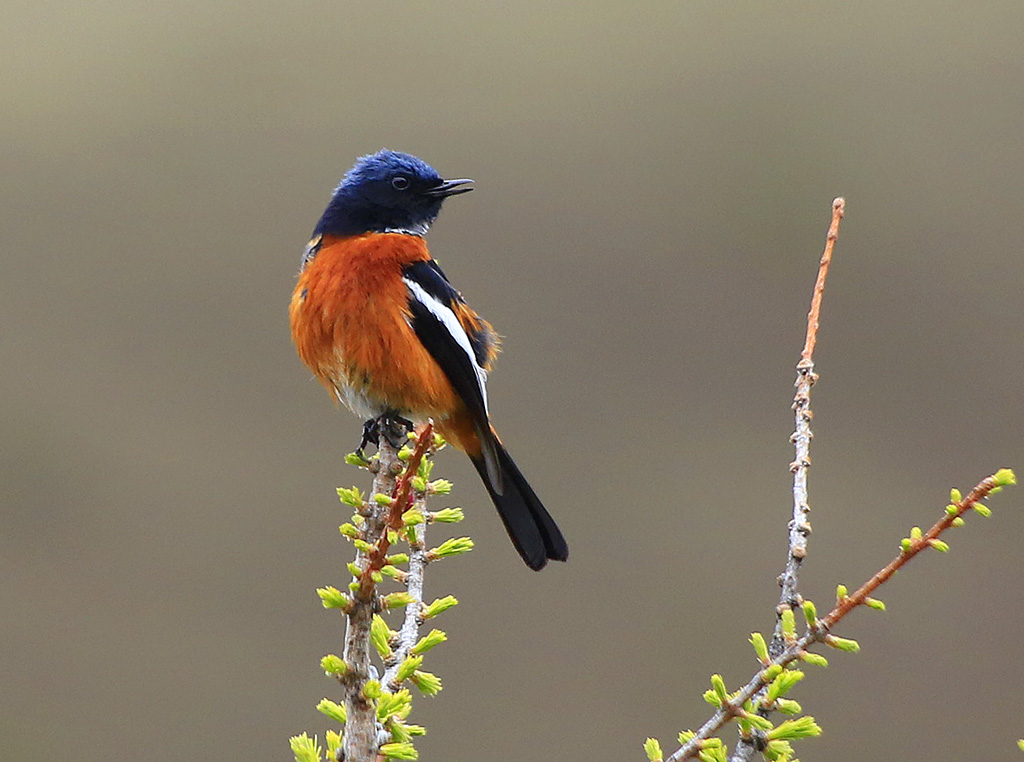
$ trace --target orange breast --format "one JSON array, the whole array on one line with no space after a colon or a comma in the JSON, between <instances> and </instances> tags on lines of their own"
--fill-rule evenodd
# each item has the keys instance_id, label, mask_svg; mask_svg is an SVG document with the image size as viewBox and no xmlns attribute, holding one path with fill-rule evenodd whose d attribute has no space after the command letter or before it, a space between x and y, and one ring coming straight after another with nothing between
<instances>
[{"instance_id":1,"label":"orange breast","mask_svg":"<svg viewBox=\"0 0 1024 762\"><path fill-rule=\"evenodd\" d=\"M291 333L301 359L333 394L349 389L383 407L418 416L445 417L463 408L444 374L410 328L406 286L401 279L403 266L430 258L424 239L404 234L367 234L350 237L324 236L320 250L299 277L290 305Z\"/></svg>"}]
</instances>

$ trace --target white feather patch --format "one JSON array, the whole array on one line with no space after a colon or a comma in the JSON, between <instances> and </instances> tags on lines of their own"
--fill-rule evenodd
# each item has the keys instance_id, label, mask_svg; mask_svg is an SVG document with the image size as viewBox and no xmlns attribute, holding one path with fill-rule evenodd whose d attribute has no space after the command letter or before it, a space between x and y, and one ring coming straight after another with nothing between
<instances>
[{"instance_id":1,"label":"white feather patch","mask_svg":"<svg viewBox=\"0 0 1024 762\"><path fill-rule=\"evenodd\" d=\"M455 314L450 308L431 295L419 283L407 278L402 278L416 300L418 301L442 323L459 346L467 355L475 372L486 412L489 412L486 389L487 371L480 366L472 349L471 343L465 330Z\"/></svg>"}]
</instances>

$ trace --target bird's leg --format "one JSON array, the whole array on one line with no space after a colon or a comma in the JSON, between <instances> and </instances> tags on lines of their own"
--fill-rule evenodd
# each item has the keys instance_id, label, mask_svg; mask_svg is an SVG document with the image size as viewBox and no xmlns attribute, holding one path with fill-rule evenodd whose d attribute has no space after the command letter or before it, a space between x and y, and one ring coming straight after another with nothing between
<instances>
[{"instance_id":1,"label":"bird's leg","mask_svg":"<svg viewBox=\"0 0 1024 762\"><path fill-rule=\"evenodd\" d=\"M364 421L362 437L359 445L355 452L361 458L365 460L364 449L368 444L378 445L380 433L380 418L372 418Z\"/></svg>"}]
</instances>

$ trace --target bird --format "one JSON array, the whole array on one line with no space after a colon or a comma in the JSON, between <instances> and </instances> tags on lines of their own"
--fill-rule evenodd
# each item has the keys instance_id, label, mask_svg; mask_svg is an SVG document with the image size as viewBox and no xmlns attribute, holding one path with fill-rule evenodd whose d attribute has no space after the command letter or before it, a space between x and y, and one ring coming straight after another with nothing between
<instances>
[{"instance_id":1,"label":"bird","mask_svg":"<svg viewBox=\"0 0 1024 762\"><path fill-rule=\"evenodd\" d=\"M361 447L418 420L434 419L437 432L471 458L516 550L530 569L539 570L550 560L567 561L569 548L559 528L511 457L490 422L486 382L499 350L499 338L490 324L471 309L429 253L424 237L447 198L473 191L470 178L444 179L432 166L410 154L385 149L358 158L335 189L304 250L289 309L291 332L299 357L334 398L365 420Z\"/></svg>"}]
</instances>

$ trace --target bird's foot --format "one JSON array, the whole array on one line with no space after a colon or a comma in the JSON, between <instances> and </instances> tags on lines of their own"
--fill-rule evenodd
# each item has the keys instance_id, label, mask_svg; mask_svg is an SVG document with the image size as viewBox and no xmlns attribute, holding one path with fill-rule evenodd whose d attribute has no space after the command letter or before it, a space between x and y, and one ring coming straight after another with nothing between
<instances>
[{"instance_id":1,"label":"bird's foot","mask_svg":"<svg viewBox=\"0 0 1024 762\"><path fill-rule=\"evenodd\" d=\"M380 436L383 436L390 445L396 449L400 449L405 442L409 432L415 428L413 422L393 412L387 412L376 418L369 419L364 422L362 436L359 446L355 451L357 455L365 460L364 448L369 444L379 447Z\"/></svg>"},{"instance_id":2,"label":"bird's foot","mask_svg":"<svg viewBox=\"0 0 1024 762\"><path fill-rule=\"evenodd\" d=\"M413 422L395 413L388 413L379 418L379 426L380 434L385 437L388 443L397 450L401 448L407 439L409 432L414 431L414 426Z\"/></svg>"}]
</instances>

